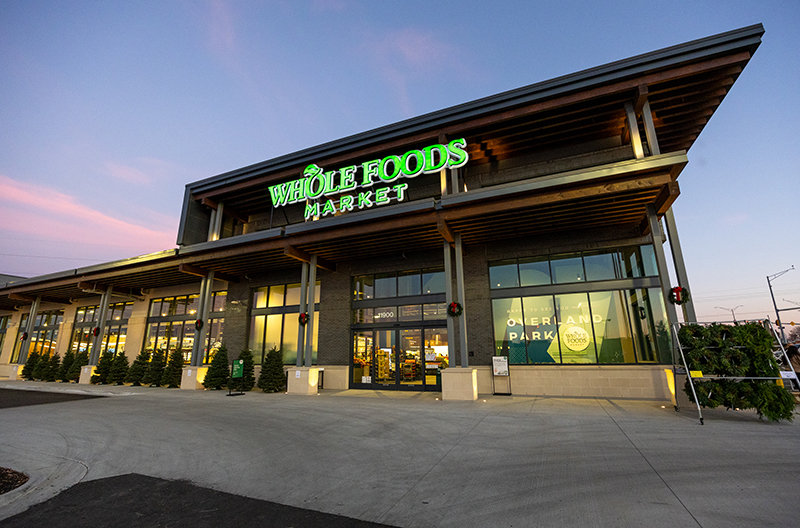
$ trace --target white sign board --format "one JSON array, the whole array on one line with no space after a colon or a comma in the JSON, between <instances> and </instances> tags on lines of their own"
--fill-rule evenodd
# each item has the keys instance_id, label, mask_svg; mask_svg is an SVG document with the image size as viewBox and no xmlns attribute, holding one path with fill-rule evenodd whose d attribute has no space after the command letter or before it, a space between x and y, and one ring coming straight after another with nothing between
<instances>
[{"instance_id":1,"label":"white sign board","mask_svg":"<svg viewBox=\"0 0 800 528\"><path fill-rule=\"evenodd\" d=\"M782 379L797 379L796 375L797 374L791 371L780 371Z\"/></svg>"},{"instance_id":2,"label":"white sign board","mask_svg":"<svg viewBox=\"0 0 800 528\"><path fill-rule=\"evenodd\" d=\"M493 376L509 376L508 361L508 356L493 356L492 360L493 368Z\"/></svg>"}]
</instances>

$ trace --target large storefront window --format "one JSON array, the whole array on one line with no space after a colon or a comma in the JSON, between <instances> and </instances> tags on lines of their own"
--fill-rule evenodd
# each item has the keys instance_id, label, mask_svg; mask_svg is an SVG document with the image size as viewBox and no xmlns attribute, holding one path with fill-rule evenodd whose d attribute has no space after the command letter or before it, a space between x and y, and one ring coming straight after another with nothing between
<instances>
[{"instance_id":1,"label":"large storefront window","mask_svg":"<svg viewBox=\"0 0 800 528\"><path fill-rule=\"evenodd\" d=\"M282 352L284 365L296 365L299 327L299 308L301 297L301 283L277 285L258 288L253 291L249 347L253 352L255 364L262 364L269 350L276 348ZM314 323L312 349L312 363L316 365L318 344L318 306L320 294L320 281L317 280L315 290Z\"/></svg>"},{"instance_id":2,"label":"large storefront window","mask_svg":"<svg viewBox=\"0 0 800 528\"><path fill-rule=\"evenodd\" d=\"M112 353L125 352L128 320L133 310L133 302L124 302L109 305L101 348L101 354L107 350ZM94 337L93 330L97 325L99 318L99 305L77 308L71 344L72 353L79 354L85 352L91 355Z\"/></svg>"},{"instance_id":3,"label":"large storefront window","mask_svg":"<svg viewBox=\"0 0 800 528\"><path fill-rule=\"evenodd\" d=\"M195 325L197 312L199 308L199 294L159 298L151 300L148 322L148 329L145 339L145 350L151 353L158 351L164 352L168 355L175 350L181 350L185 364L190 364L195 338ZM207 322L207 333L203 356L203 363L209 363L214 353L222 344L224 325L225 304L227 291L213 292L211 303L211 312Z\"/></svg>"},{"instance_id":4,"label":"large storefront window","mask_svg":"<svg viewBox=\"0 0 800 528\"><path fill-rule=\"evenodd\" d=\"M389 273L353 277L351 386L358 388L441 390L441 371L449 366L448 338L446 328L445 277L442 269L420 269Z\"/></svg>"},{"instance_id":5,"label":"large storefront window","mask_svg":"<svg viewBox=\"0 0 800 528\"><path fill-rule=\"evenodd\" d=\"M49 357L55 350L57 340L60 327L63 321L63 310L52 310L37 313L34 323L34 328L30 338L30 346L27 357L36 352L41 357ZM15 363L19 362L22 343L22 338L28 323L29 314L23 314L11 358L11 363Z\"/></svg>"},{"instance_id":6,"label":"large storefront window","mask_svg":"<svg viewBox=\"0 0 800 528\"><path fill-rule=\"evenodd\" d=\"M492 300L495 340L495 355L508 355L510 364L615 364L653 362L671 363L670 345L665 308L659 288L645 290L593 292L496 299Z\"/></svg>"},{"instance_id":7,"label":"large storefront window","mask_svg":"<svg viewBox=\"0 0 800 528\"><path fill-rule=\"evenodd\" d=\"M0 316L0 353L2 353L3 347L11 317L12 316Z\"/></svg>"},{"instance_id":8,"label":"large storefront window","mask_svg":"<svg viewBox=\"0 0 800 528\"><path fill-rule=\"evenodd\" d=\"M495 355L508 355L510 364L604 364L671 363L670 340L663 297L658 282L653 246L645 245L615 249L493 262L489 266L490 288L494 290L492 302L495 342ZM543 286L549 288L547 294L539 294ZM556 288L564 293L550 293ZM608 281L599 287L599 281Z\"/></svg>"}]
</instances>

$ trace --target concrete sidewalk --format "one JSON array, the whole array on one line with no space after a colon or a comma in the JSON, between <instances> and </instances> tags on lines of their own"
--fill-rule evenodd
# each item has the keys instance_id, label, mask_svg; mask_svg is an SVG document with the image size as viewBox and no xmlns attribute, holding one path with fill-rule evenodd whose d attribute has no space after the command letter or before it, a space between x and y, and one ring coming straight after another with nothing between
<instances>
[{"instance_id":1,"label":"concrete sidewalk","mask_svg":"<svg viewBox=\"0 0 800 528\"><path fill-rule=\"evenodd\" d=\"M221 392L0 381L0 388L71 391L112 397L0 410L0 465L27 473L32 479L22 488L0 496L0 519L7 518L81 481L133 473L168 479L188 479L198 485L243 496L398 526L725 526L796 526L800 521L800 476L796 462L800 453L800 423L762 423L753 412L705 411L705 425L701 426L693 409L677 412L659 402L623 400L483 396L476 402L445 402L437 400L439 394L359 391L324 391L318 396L252 393L232 398Z\"/></svg>"}]
</instances>

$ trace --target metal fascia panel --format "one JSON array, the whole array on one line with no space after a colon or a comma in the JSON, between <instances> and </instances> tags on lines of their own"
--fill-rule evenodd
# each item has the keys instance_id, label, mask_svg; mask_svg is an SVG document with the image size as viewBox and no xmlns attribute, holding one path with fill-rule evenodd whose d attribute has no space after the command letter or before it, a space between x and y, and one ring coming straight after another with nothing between
<instances>
[{"instance_id":1,"label":"metal fascia panel","mask_svg":"<svg viewBox=\"0 0 800 528\"><path fill-rule=\"evenodd\" d=\"M263 241L282 237L283 232L283 227L269 229L221 239L214 241L203 242L178 249L178 253L180 256L206 251L226 248L243 244Z\"/></svg>"},{"instance_id":2,"label":"metal fascia panel","mask_svg":"<svg viewBox=\"0 0 800 528\"><path fill-rule=\"evenodd\" d=\"M622 175L640 171L658 169L689 162L686 153L682 151L615 163L591 168L554 174L525 181L499 185L487 188L450 195L443 196L440 203L443 208L480 200L495 199L526 192L539 191L563 185Z\"/></svg>"}]
</instances>

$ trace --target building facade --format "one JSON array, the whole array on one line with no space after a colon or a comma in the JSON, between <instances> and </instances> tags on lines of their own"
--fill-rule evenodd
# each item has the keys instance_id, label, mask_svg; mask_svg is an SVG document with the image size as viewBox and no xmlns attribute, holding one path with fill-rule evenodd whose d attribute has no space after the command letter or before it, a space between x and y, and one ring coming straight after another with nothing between
<instances>
[{"instance_id":1,"label":"building facade","mask_svg":"<svg viewBox=\"0 0 800 528\"><path fill-rule=\"evenodd\" d=\"M471 398L494 391L517 394L668 399L672 351L670 325L679 315L667 298L673 286L689 287L671 206L681 192L677 180L688 161L688 151L760 44L763 27L757 25L698 40L474 101L314 147L186 185L176 250L5 283L0 292L0 376L15 379L29 354L89 350L92 366L103 349L134 356L141 350L182 350L185 363L184 386L192 389L221 342L232 356L249 347L259 365L270 349L277 348L303 388L313 387L319 371L324 371L324 388L442 391L445 398ZM507 363L510 376L494 377L496 357ZM696 320L691 303L680 306L685 320ZM678 277L669 278L666 259L672 259Z\"/></svg>"}]
</instances>

